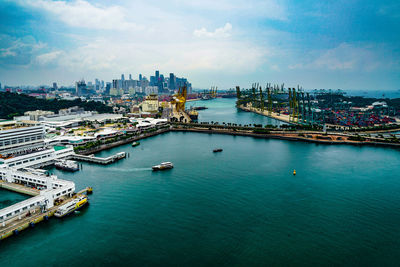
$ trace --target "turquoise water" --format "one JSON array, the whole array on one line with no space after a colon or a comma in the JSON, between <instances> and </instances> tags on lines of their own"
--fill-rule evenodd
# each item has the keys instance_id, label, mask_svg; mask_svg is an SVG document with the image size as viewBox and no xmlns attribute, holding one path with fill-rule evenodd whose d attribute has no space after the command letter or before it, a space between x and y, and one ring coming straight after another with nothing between
<instances>
[{"instance_id":1,"label":"turquoise water","mask_svg":"<svg viewBox=\"0 0 400 267\"><path fill-rule=\"evenodd\" d=\"M187 108L194 107L205 106L209 108L205 110L198 110L199 114L198 121L201 122L213 122L211 121L222 123L222 122L229 123L235 123L244 125L247 124L261 124L264 126L268 124L277 125L285 124L286 123L253 113L243 111L239 110L235 107L236 98L216 98L218 99L206 100L201 100L197 101L187 102Z\"/></svg>"},{"instance_id":2,"label":"turquoise water","mask_svg":"<svg viewBox=\"0 0 400 267\"><path fill-rule=\"evenodd\" d=\"M61 220L54 218L5 241L0 243L0 266L35 266L126 265L139 266L164 265L181 266L204 265L263 265L298 266L345 265L374 266L397 265L400 259L400 232L398 228L400 221L400 151L386 148L321 145L289 141L257 139L249 137L173 132L142 140L140 146L133 148L127 145L101 152L98 156L107 156L122 151L130 152L130 157L108 166L83 163L83 169L75 174L51 170L61 178L75 181L78 189L93 185L94 194L90 196L90 206L78 213ZM172 161L176 168L163 172L152 172L150 167L163 161ZM216 146L224 149L223 153L211 153ZM293 169L297 170L297 176L292 175Z\"/></svg>"},{"instance_id":3,"label":"turquoise water","mask_svg":"<svg viewBox=\"0 0 400 267\"><path fill-rule=\"evenodd\" d=\"M16 193L7 190L1 189L0 190L0 209L4 208L17 203L26 199L30 197L22 194Z\"/></svg>"}]
</instances>

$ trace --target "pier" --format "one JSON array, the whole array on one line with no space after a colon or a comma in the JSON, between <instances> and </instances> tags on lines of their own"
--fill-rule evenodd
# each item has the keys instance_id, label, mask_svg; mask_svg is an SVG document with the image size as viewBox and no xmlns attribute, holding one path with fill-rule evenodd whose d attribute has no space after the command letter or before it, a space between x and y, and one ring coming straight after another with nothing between
<instances>
[{"instance_id":1,"label":"pier","mask_svg":"<svg viewBox=\"0 0 400 267\"><path fill-rule=\"evenodd\" d=\"M32 196L36 196L40 194L40 191L37 189L27 187L19 184L11 183L1 180L0 181L0 188L6 189L10 191L14 191L15 192Z\"/></svg>"},{"instance_id":2,"label":"pier","mask_svg":"<svg viewBox=\"0 0 400 267\"><path fill-rule=\"evenodd\" d=\"M72 157L73 159L87 162L100 164L105 165L115 162L121 159L126 158L127 155L126 152L120 152L112 156L104 158L98 157L93 156L95 155L86 155L74 154Z\"/></svg>"},{"instance_id":3,"label":"pier","mask_svg":"<svg viewBox=\"0 0 400 267\"><path fill-rule=\"evenodd\" d=\"M1 241L13 235L18 235L22 231L28 228L34 228L37 223L44 221L48 221L54 214L57 210L59 205L67 203L71 201L77 196L84 193L91 193L91 187L88 187L78 192L74 197L65 199L63 202L60 202L55 206L43 212L38 208L32 210L28 213L18 217L14 218L6 224L3 222L0 226L0 241Z\"/></svg>"}]
</instances>

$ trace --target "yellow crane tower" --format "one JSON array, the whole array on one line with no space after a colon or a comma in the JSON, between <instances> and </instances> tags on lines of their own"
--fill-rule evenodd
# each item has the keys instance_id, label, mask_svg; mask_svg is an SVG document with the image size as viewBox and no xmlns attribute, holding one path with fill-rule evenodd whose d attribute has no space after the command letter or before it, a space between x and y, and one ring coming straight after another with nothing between
<instances>
[{"instance_id":1,"label":"yellow crane tower","mask_svg":"<svg viewBox=\"0 0 400 267\"><path fill-rule=\"evenodd\" d=\"M186 86L184 86L179 88L177 94L174 95L171 101L171 104L175 105L175 110L178 112L184 112L185 110L185 106L187 95L187 90Z\"/></svg>"}]
</instances>

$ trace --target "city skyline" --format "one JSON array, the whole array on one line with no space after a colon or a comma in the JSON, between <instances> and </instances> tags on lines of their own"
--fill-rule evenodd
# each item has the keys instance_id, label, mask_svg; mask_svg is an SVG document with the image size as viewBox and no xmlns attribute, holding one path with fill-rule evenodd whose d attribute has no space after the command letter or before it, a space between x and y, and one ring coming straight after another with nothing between
<instances>
[{"instance_id":1,"label":"city skyline","mask_svg":"<svg viewBox=\"0 0 400 267\"><path fill-rule=\"evenodd\" d=\"M312 1L221 1L215 2L205 1L201 3L174 1L160 3L149 1L116 1L110 4L106 1L27 1L14 0L0 2L0 11L3 18L0 29L0 81L2 85L37 85L54 83L69 85L82 78L93 81L97 78L109 81L121 74L151 73L156 69L165 74L172 72L188 78L195 88L208 88L212 85L218 85L222 90L236 85L245 86L254 81L301 85L305 88L330 88L374 90L398 90L400 80L399 21L400 5L395 1L341 1L333 3L319 3Z\"/></svg>"}]
</instances>

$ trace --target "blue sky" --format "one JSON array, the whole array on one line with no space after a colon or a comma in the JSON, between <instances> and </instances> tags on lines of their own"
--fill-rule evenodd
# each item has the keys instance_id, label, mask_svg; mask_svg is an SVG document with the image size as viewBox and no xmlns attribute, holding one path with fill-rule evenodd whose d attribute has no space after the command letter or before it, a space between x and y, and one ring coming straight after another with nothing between
<instances>
[{"instance_id":1,"label":"blue sky","mask_svg":"<svg viewBox=\"0 0 400 267\"><path fill-rule=\"evenodd\" d=\"M376 90L400 90L400 1L325 1L297 0L277 1L273 0L255 1L250 0L156 1L96 1L74 0L68 1L32 0L0 0L0 83L10 85L35 85L57 83L68 85L79 79L93 80L99 78L107 81L131 73L135 78L140 72L149 77L157 69L166 74L172 72L190 79L196 88L206 88L215 85L222 89L237 86L248 87L252 82L266 83L284 83L289 86L300 85L307 89L320 88L330 88Z\"/></svg>"}]
</instances>

